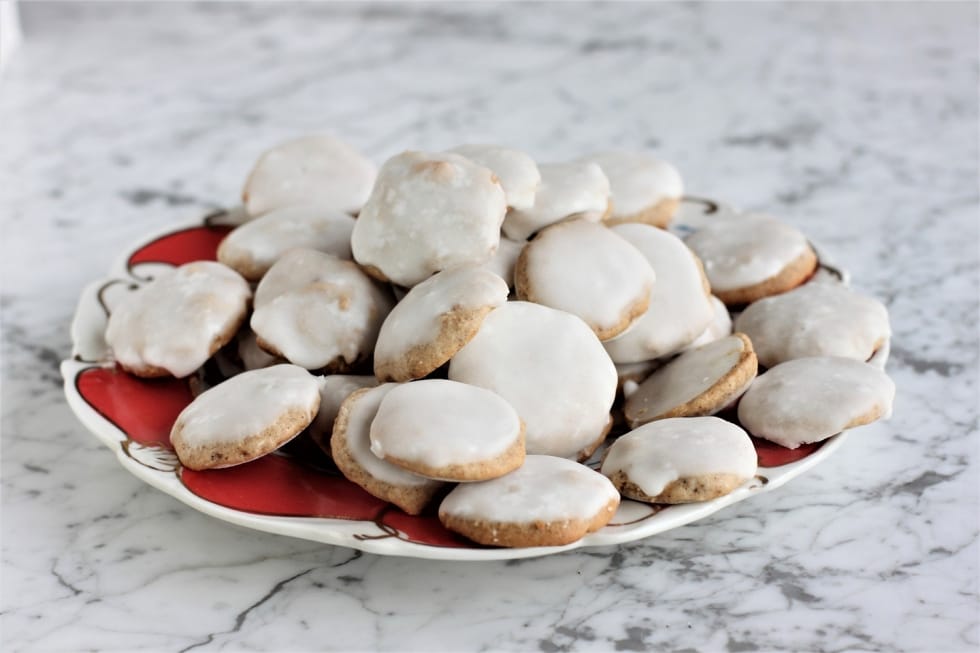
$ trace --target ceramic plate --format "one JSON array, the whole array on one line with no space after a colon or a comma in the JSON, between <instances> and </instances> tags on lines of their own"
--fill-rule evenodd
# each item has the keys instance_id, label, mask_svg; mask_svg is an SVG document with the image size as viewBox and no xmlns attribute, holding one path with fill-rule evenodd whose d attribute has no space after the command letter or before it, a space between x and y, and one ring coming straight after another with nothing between
<instances>
[{"instance_id":1,"label":"ceramic plate","mask_svg":"<svg viewBox=\"0 0 980 653\"><path fill-rule=\"evenodd\" d=\"M496 560L539 556L584 547L613 545L642 539L705 517L729 505L775 489L826 459L843 444L846 432L820 443L791 450L756 440L760 463L758 476L731 494L706 503L660 507L624 500L610 525L568 546L509 549L478 546L442 528L434 513L413 517L361 490L328 467L316 454L297 446L235 468L197 472L181 468L169 442L169 430L178 413L192 399L187 380L144 380L126 374L111 364L103 337L107 316L122 297L152 279L162 269L195 260L214 260L218 243L240 218L239 210L220 211L143 239L125 252L106 277L84 288L72 325L73 359L61 362L66 400L83 425L114 453L122 466L138 478L205 514L251 529L349 547L378 554L453 560ZM679 233L727 209L708 200L686 200L675 228ZM845 281L844 275L828 265L821 271Z\"/></svg>"}]
</instances>

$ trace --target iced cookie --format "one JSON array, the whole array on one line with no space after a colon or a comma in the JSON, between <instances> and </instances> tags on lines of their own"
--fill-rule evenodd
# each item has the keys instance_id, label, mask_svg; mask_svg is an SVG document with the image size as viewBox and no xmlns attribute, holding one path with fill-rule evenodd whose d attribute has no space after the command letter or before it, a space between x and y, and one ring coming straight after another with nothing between
<instances>
[{"instance_id":1,"label":"iced cookie","mask_svg":"<svg viewBox=\"0 0 980 653\"><path fill-rule=\"evenodd\" d=\"M890 415L895 392L895 385L884 372L869 364L848 358L832 357L798 358L778 365L759 375L741 399L738 408L738 420L753 435L794 450L802 444L824 440L846 429L870 423Z\"/></svg>"},{"instance_id":2,"label":"iced cookie","mask_svg":"<svg viewBox=\"0 0 980 653\"><path fill-rule=\"evenodd\" d=\"M374 496L393 503L407 513L418 515L443 485L441 481L425 478L378 458L370 449L370 427L382 401L398 385L386 384L377 387L357 390L346 399L341 406L335 422L330 442L333 460L344 476Z\"/></svg>"},{"instance_id":3,"label":"iced cookie","mask_svg":"<svg viewBox=\"0 0 980 653\"><path fill-rule=\"evenodd\" d=\"M374 164L350 146L328 135L311 135L278 145L262 154L248 177L243 192L243 199L248 215L258 216L274 209L301 204L310 204L328 210L333 210L356 214L365 202L375 181L376 171Z\"/></svg>"},{"instance_id":4,"label":"iced cookie","mask_svg":"<svg viewBox=\"0 0 980 653\"><path fill-rule=\"evenodd\" d=\"M497 249L488 261L481 266L489 270L504 280L510 288L514 286L514 274L517 262L521 252L526 245L525 241L514 241L502 236L499 245Z\"/></svg>"},{"instance_id":5,"label":"iced cookie","mask_svg":"<svg viewBox=\"0 0 980 653\"><path fill-rule=\"evenodd\" d=\"M606 220L607 224L617 224L625 222L640 222L663 228L669 224L677 210L684 190L681 176L672 165L642 152L608 151L586 157L600 166L609 180L613 210Z\"/></svg>"},{"instance_id":6,"label":"iced cookie","mask_svg":"<svg viewBox=\"0 0 980 653\"><path fill-rule=\"evenodd\" d=\"M378 380L373 376L337 375L328 375L317 378L320 395L320 407L316 417L309 427L309 433L314 441L327 455L331 455L331 447L330 440L333 430L333 426L342 404L352 393L360 389L374 387L379 384Z\"/></svg>"},{"instance_id":7,"label":"iced cookie","mask_svg":"<svg viewBox=\"0 0 980 653\"><path fill-rule=\"evenodd\" d=\"M293 249L280 258L263 278L256 290L251 326L262 349L308 369L341 372L352 369L358 363L370 357L381 325L393 305L390 293L372 280L356 264L315 250Z\"/></svg>"},{"instance_id":8,"label":"iced cookie","mask_svg":"<svg viewBox=\"0 0 980 653\"><path fill-rule=\"evenodd\" d=\"M379 458L426 477L449 481L479 481L499 477L519 467L525 459L524 427L514 408L499 395L479 387L442 379L429 379L400 385L389 392L382 401L370 429L371 451Z\"/></svg>"},{"instance_id":9,"label":"iced cookie","mask_svg":"<svg viewBox=\"0 0 980 653\"><path fill-rule=\"evenodd\" d=\"M273 210L233 230L221 243L217 251L218 260L238 272L249 281L258 281L283 254L290 249L303 247L325 252L344 259L351 259L350 238L355 222L354 218L345 213L310 205L287 207Z\"/></svg>"},{"instance_id":10,"label":"iced cookie","mask_svg":"<svg viewBox=\"0 0 980 653\"><path fill-rule=\"evenodd\" d=\"M115 360L126 371L141 377L188 376L205 363L211 356L232 339L245 318L252 293L246 281L234 271L219 263L200 260L163 272L153 280L135 291L114 308L108 319L105 337Z\"/></svg>"},{"instance_id":11,"label":"iced cookie","mask_svg":"<svg viewBox=\"0 0 980 653\"><path fill-rule=\"evenodd\" d=\"M487 313L507 300L508 285L498 276L480 267L467 266L440 272L412 288L388 315L380 329L374 355L375 374L383 381L405 381L424 377L445 363L461 348L475 336Z\"/></svg>"},{"instance_id":12,"label":"iced cookie","mask_svg":"<svg viewBox=\"0 0 980 653\"><path fill-rule=\"evenodd\" d=\"M750 341L744 334L736 333L698 348L686 351L650 375L627 399L624 408L625 417L632 428L651 421L674 417L690 417L712 415L724 409L745 392L757 373L757 360Z\"/></svg>"},{"instance_id":13,"label":"iced cookie","mask_svg":"<svg viewBox=\"0 0 980 653\"><path fill-rule=\"evenodd\" d=\"M493 145L470 144L457 147L449 151L463 156L480 165L491 170L498 178L506 196L507 206L516 209L528 209L533 206L537 189L542 178L534 160L524 152L509 148Z\"/></svg>"},{"instance_id":14,"label":"iced cookie","mask_svg":"<svg viewBox=\"0 0 980 653\"><path fill-rule=\"evenodd\" d=\"M486 388L495 392L511 403L526 425L526 452L585 459L602 443L611 425L610 411L616 392L617 378L616 369L593 332L581 319L570 314L533 303L514 301L499 306L487 316L476 336L451 359L449 370L449 379Z\"/></svg>"},{"instance_id":15,"label":"iced cookie","mask_svg":"<svg viewBox=\"0 0 980 653\"><path fill-rule=\"evenodd\" d=\"M501 226L506 209L505 195L497 177L488 169L457 154L405 152L390 159L381 167L376 184L355 225L351 242L354 258L377 278L410 288L438 271L467 264L480 264L488 261L498 246Z\"/></svg>"},{"instance_id":16,"label":"iced cookie","mask_svg":"<svg viewBox=\"0 0 980 653\"><path fill-rule=\"evenodd\" d=\"M253 370L268 367L274 365L289 362L284 359L269 353L258 346L256 334L246 325L239 332L237 339L237 351L239 359L244 370Z\"/></svg>"},{"instance_id":17,"label":"iced cookie","mask_svg":"<svg viewBox=\"0 0 980 653\"><path fill-rule=\"evenodd\" d=\"M439 508L439 519L447 528L481 544L508 547L557 546L568 544L604 527L614 516L620 501L619 494L607 478L585 466L563 458L530 454L519 469L493 480L459 485L446 496Z\"/></svg>"},{"instance_id":18,"label":"iced cookie","mask_svg":"<svg viewBox=\"0 0 980 653\"><path fill-rule=\"evenodd\" d=\"M767 215L757 214L743 214L722 219L697 231L686 239L687 244L702 259L713 293L729 306L748 304L761 298L785 292L800 285L814 273L817 265L817 257L803 234L796 229Z\"/></svg>"},{"instance_id":19,"label":"iced cookie","mask_svg":"<svg viewBox=\"0 0 980 653\"><path fill-rule=\"evenodd\" d=\"M507 237L518 241L525 240L544 227L574 217L580 217L595 222L601 220L611 210L609 182L598 165L590 162L573 162L560 164L544 164L539 167L541 180L532 208L510 211L503 223L503 232Z\"/></svg>"},{"instance_id":20,"label":"iced cookie","mask_svg":"<svg viewBox=\"0 0 980 653\"><path fill-rule=\"evenodd\" d=\"M838 356L865 361L890 338L890 328L887 309L878 301L860 294L838 283L831 282L821 283L812 282L780 295L760 300L750 305L736 320L737 329L749 335L756 348L760 363L767 368L797 358L824 356Z\"/></svg>"},{"instance_id":21,"label":"iced cookie","mask_svg":"<svg viewBox=\"0 0 980 653\"><path fill-rule=\"evenodd\" d=\"M229 467L251 461L277 449L297 435L312 421L318 410L320 401L316 379L302 368L287 364L241 373L200 394L178 416L171 430L170 439L183 466L195 470Z\"/></svg>"},{"instance_id":22,"label":"iced cookie","mask_svg":"<svg viewBox=\"0 0 980 653\"><path fill-rule=\"evenodd\" d=\"M699 347L727 336L733 334L733 325L731 316L727 308L723 302L716 297L712 295L711 302L714 313L714 317L702 334L687 347L692 348Z\"/></svg>"},{"instance_id":23,"label":"iced cookie","mask_svg":"<svg viewBox=\"0 0 980 653\"><path fill-rule=\"evenodd\" d=\"M576 315L584 320L602 341L608 340L626 331L648 309L655 280L654 270L643 254L628 241L601 224L579 219L553 225L543 230L523 248L515 269L516 294L519 299L538 303Z\"/></svg>"},{"instance_id":24,"label":"iced cookie","mask_svg":"<svg viewBox=\"0 0 980 653\"><path fill-rule=\"evenodd\" d=\"M619 337L603 343L615 363L638 362L672 354L687 346L703 333L714 317L709 291L699 261L677 236L651 226L642 224L620 224L610 229L627 240L644 255L658 276L650 294L649 307L629 331Z\"/></svg>"},{"instance_id":25,"label":"iced cookie","mask_svg":"<svg viewBox=\"0 0 980 653\"><path fill-rule=\"evenodd\" d=\"M619 438L607 451L600 470L624 496L643 502L676 504L706 501L727 495L757 474L757 455L751 440L744 430L731 423L715 417L669 418L644 425Z\"/></svg>"}]
</instances>

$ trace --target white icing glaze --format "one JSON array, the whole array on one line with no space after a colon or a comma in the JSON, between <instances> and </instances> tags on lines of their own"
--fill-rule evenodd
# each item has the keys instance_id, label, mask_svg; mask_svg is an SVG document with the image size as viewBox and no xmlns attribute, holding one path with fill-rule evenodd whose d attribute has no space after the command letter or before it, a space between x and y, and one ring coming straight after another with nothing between
<instances>
[{"instance_id":1,"label":"white icing glaze","mask_svg":"<svg viewBox=\"0 0 980 653\"><path fill-rule=\"evenodd\" d=\"M440 272L412 288L404 298L391 310L380 329L375 350L375 362L380 363L402 357L413 347L433 342L439 335L443 321L443 317L454 309L475 310L484 307L495 307L507 301L508 285L498 276L480 267L467 266Z\"/></svg>"},{"instance_id":2,"label":"white icing glaze","mask_svg":"<svg viewBox=\"0 0 980 653\"><path fill-rule=\"evenodd\" d=\"M267 352L260 348L257 343L255 334L250 328L246 327L239 332L237 343L237 350L243 366L245 370L251 370L260 369L284 362L281 358Z\"/></svg>"},{"instance_id":3,"label":"white icing glaze","mask_svg":"<svg viewBox=\"0 0 980 653\"><path fill-rule=\"evenodd\" d=\"M786 293L752 303L736 320L738 330L747 334L751 338L761 364L768 367L796 358L823 356L839 356L866 361L878 346L891 336L887 309L878 301L860 294L838 283L832 282L821 283L811 282Z\"/></svg>"},{"instance_id":4,"label":"white icing glaze","mask_svg":"<svg viewBox=\"0 0 980 653\"><path fill-rule=\"evenodd\" d=\"M726 218L721 218L686 238L687 245L701 258L712 289L720 291L728 291L748 287L775 277L789 264L801 256L809 246L804 235L798 230L767 215L747 213Z\"/></svg>"},{"instance_id":5,"label":"white icing glaze","mask_svg":"<svg viewBox=\"0 0 980 653\"><path fill-rule=\"evenodd\" d=\"M529 209L534 203L535 195L541 179L537 165L531 157L522 151L494 145L470 144L456 147L449 151L459 154L492 171L499 179L506 196L507 206L518 209Z\"/></svg>"},{"instance_id":6,"label":"white icing glaze","mask_svg":"<svg viewBox=\"0 0 980 653\"><path fill-rule=\"evenodd\" d=\"M612 218L632 216L654 206L663 200L678 199L683 195L683 183L680 175L675 167L644 152L626 151L606 151L585 158L599 165L609 180L613 205Z\"/></svg>"},{"instance_id":7,"label":"white icing glaze","mask_svg":"<svg viewBox=\"0 0 980 653\"><path fill-rule=\"evenodd\" d=\"M258 435L272 426L287 413L294 411L308 416L307 424L313 419L319 407L319 391L316 379L304 369L294 365L282 364L237 375L207 390L192 401L179 415L173 427L174 432L180 429L183 442L188 446L197 447L239 442L251 436ZM296 432L302 430L304 423Z\"/></svg>"},{"instance_id":8,"label":"white icing glaze","mask_svg":"<svg viewBox=\"0 0 980 653\"><path fill-rule=\"evenodd\" d=\"M491 171L457 154L405 152L390 159L381 167L376 184L355 225L351 242L354 257L359 263L376 267L393 283L412 287L437 271L467 264L479 264L488 261L499 244L501 224L506 210L504 191Z\"/></svg>"},{"instance_id":9,"label":"white icing glaze","mask_svg":"<svg viewBox=\"0 0 980 653\"><path fill-rule=\"evenodd\" d=\"M497 249L489 260L481 266L484 267L503 279L510 288L514 285L514 272L517 261L526 243L525 241L517 241L511 240L505 237L501 237L499 245Z\"/></svg>"},{"instance_id":10,"label":"white icing glaze","mask_svg":"<svg viewBox=\"0 0 980 653\"><path fill-rule=\"evenodd\" d=\"M757 468L757 455L751 440L744 430L731 423L715 417L696 417L664 419L644 425L619 438L609 448L601 468L602 474L610 477L621 471L648 496L656 497L672 482L681 479L716 474L731 474L747 480L755 475Z\"/></svg>"},{"instance_id":11,"label":"white icing glaze","mask_svg":"<svg viewBox=\"0 0 980 653\"><path fill-rule=\"evenodd\" d=\"M648 421L696 398L714 385L737 365L745 349L743 341L737 336L729 336L695 349L688 350L661 368L652 373L629 397L624 406L624 414L632 427Z\"/></svg>"},{"instance_id":12,"label":"white icing glaze","mask_svg":"<svg viewBox=\"0 0 980 653\"><path fill-rule=\"evenodd\" d=\"M666 231L644 224L620 224L610 229L627 240L645 256L656 273L657 280L652 289L650 305L645 314L625 334L603 343L615 363L628 363L646 360L674 353L688 345L702 333L714 317L714 310L703 286L701 273L695 258L681 240Z\"/></svg>"},{"instance_id":13,"label":"white icing glaze","mask_svg":"<svg viewBox=\"0 0 980 653\"><path fill-rule=\"evenodd\" d=\"M370 428L371 451L380 458L393 458L437 468L460 464L491 462L504 454L518 442L521 434L521 422L514 408L500 396L483 388L443 379L429 379L401 385L388 393L382 402Z\"/></svg>"},{"instance_id":14,"label":"white icing glaze","mask_svg":"<svg viewBox=\"0 0 980 653\"><path fill-rule=\"evenodd\" d=\"M895 385L884 372L869 364L851 359L836 357L816 357L795 359L778 365L757 377L739 402L738 417L743 426L753 435L795 450L801 444L823 440L842 431L854 420L873 411L881 411L883 417L889 416L895 392Z\"/></svg>"},{"instance_id":15,"label":"white icing glaze","mask_svg":"<svg viewBox=\"0 0 980 653\"><path fill-rule=\"evenodd\" d=\"M693 341L688 347L688 349L699 347L715 341L729 335L733 332L733 325L731 316L725 304L712 294L711 301L714 312L714 318L698 338Z\"/></svg>"},{"instance_id":16,"label":"white icing glaze","mask_svg":"<svg viewBox=\"0 0 980 653\"><path fill-rule=\"evenodd\" d=\"M311 204L326 209L356 213L365 202L375 181L376 171L374 164L350 146L329 135L311 135L281 144L263 153L248 177L242 194L247 212L254 217L273 209L300 204Z\"/></svg>"},{"instance_id":17,"label":"white icing glaze","mask_svg":"<svg viewBox=\"0 0 980 653\"><path fill-rule=\"evenodd\" d=\"M383 400L398 384L383 384L364 393L355 399L349 413L345 436L347 447L354 462L375 479L393 486L412 487L441 485L441 482L423 477L403 469L379 458L371 452L370 431L371 425ZM339 437L336 431L332 437Z\"/></svg>"},{"instance_id":18,"label":"white icing glaze","mask_svg":"<svg viewBox=\"0 0 980 653\"><path fill-rule=\"evenodd\" d=\"M234 271L217 262L199 261L161 272L157 278L135 291L113 308L107 323L106 340L116 360L125 366L134 369L152 366L165 369L176 377L185 377L205 363L217 338L227 335L230 340L230 332L243 317L252 293L246 281Z\"/></svg>"},{"instance_id":19,"label":"white icing glaze","mask_svg":"<svg viewBox=\"0 0 980 653\"><path fill-rule=\"evenodd\" d=\"M603 225L583 220L572 220L546 228L526 247L524 272L534 301L579 316L596 331L611 330L624 322L629 308L650 294L655 282L655 273L647 259L625 239Z\"/></svg>"},{"instance_id":20,"label":"white icing glaze","mask_svg":"<svg viewBox=\"0 0 980 653\"><path fill-rule=\"evenodd\" d=\"M260 338L273 347L291 362L309 369L319 369L341 356L349 365L372 352L382 322L392 306L391 296L373 281L355 264L315 250L295 249L288 252L269 270L255 292L255 310L251 319L251 327Z\"/></svg>"},{"instance_id":21,"label":"white icing glaze","mask_svg":"<svg viewBox=\"0 0 980 653\"><path fill-rule=\"evenodd\" d=\"M589 520L603 511L613 502L618 503L618 492L607 478L585 466L563 458L541 455L528 455L522 467L496 479L459 485L445 497L439 508L440 514L505 523L555 522L574 519Z\"/></svg>"},{"instance_id":22,"label":"white icing glaze","mask_svg":"<svg viewBox=\"0 0 980 653\"><path fill-rule=\"evenodd\" d=\"M595 335L581 319L566 313L536 304L515 301L503 304L488 315L475 338L456 354L450 363L449 378L492 390L512 404L526 425L527 452L573 457L600 438L607 425L617 386L616 370Z\"/></svg>"},{"instance_id":23,"label":"white icing glaze","mask_svg":"<svg viewBox=\"0 0 980 653\"><path fill-rule=\"evenodd\" d=\"M275 209L233 230L221 243L218 249L218 260L232 267L239 263L253 269L257 273L250 277L257 281L288 249L303 247L322 251L344 259L351 259L350 238L355 222L354 218L346 213L311 205Z\"/></svg>"},{"instance_id":24,"label":"white icing glaze","mask_svg":"<svg viewBox=\"0 0 980 653\"><path fill-rule=\"evenodd\" d=\"M341 405L348 396L358 389L377 386L379 381L373 376L337 375L328 375L317 378L320 396L320 407L316 417L310 426L310 430L322 434L330 434Z\"/></svg>"},{"instance_id":25,"label":"white icing glaze","mask_svg":"<svg viewBox=\"0 0 980 653\"><path fill-rule=\"evenodd\" d=\"M610 190L609 181L597 164L589 162L572 162L556 164L543 164L539 166L541 181L532 207L525 210L513 210L508 213L503 225L504 235L515 240L525 240L537 231L549 225L574 216L596 221L601 219L608 207Z\"/></svg>"}]
</instances>

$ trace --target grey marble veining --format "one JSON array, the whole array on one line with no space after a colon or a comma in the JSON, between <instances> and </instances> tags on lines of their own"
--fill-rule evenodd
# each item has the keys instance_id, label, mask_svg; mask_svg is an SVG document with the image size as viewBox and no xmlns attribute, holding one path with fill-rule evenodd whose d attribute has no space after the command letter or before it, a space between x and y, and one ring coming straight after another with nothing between
<instances>
[{"instance_id":1,"label":"grey marble veining","mask_svg":"<svg viewBox=\"0 0 980 653\"><path fill-rule=\"evenodd\" d=\"M978 252L978 17L976 4L307 4L29 4L22 8L28 40L0 82L0 202L2 257L2 648L6 650L430 650L967 651L980 647L978 632ZM404 148L440 148L475 139L515 144L547 161L608 147L648 148L677 163L691 191L774 213L802 228L851 271L857 287L886 301L895 330L889 371L899 387L893 420L859 430L829 462L786 486L684 528L629 545L509 563L453 563L386 558L243 530L205 517L135 480L76 421L62 400L57 362L69 353L68 326L81 286L104 273L115 254L142 234L234 200L257 153L284 137L331 128L379 161Z\"/></svg>"}]
</instances>

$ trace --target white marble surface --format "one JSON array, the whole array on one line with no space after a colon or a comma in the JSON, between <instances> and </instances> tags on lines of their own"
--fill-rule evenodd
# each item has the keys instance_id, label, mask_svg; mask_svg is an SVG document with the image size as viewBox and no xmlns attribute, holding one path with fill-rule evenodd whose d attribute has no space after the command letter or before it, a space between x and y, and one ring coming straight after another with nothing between
<instances>
[{"instance_id":1,"label":"white marble surface","mask_svg":"<svg viewBox=\"0 0 980 653\"><path fill-rule=\"evenodd\" d=\"M965 651L978 649L978 203L977 8L975 4L443 5L72 5L23 5L27 40L0 85L0 214L2 218L2 650L434 650ZM406 147L436 148L482 139L522 145L544 161L611 146L650 148L677 163L693 191L776 212L834 251L862 289L887 301L895 333L889 370L900 388L893 420L862 429L824 466L784 487L693 525L635 544L510 563L467 564L386 558L238 529L194 512L132 478L75 420L62 400L57 362L69 353L68 324L81 285L103 274L115 253L140 235L234 199L256 153L286 136L332 128L379 160Z\"/></svg>"}]
</instances>

